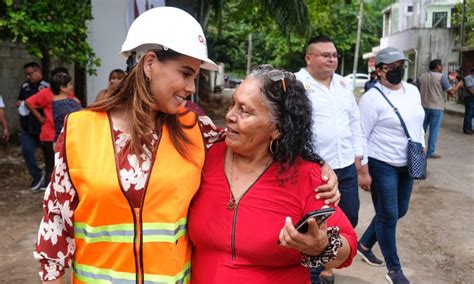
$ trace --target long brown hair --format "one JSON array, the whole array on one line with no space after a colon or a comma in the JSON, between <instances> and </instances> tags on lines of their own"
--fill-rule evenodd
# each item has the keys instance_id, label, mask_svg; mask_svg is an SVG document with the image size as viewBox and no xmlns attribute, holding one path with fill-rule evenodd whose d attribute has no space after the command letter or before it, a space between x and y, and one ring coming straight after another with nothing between
<instances>
[{"instance_id":1,"label":"long brown hair","mask_svg":"<svg viewBox=\"0 0 474 284\"><path fill-rule=\"evenodd\" d=\"M132 69L114 90L105 99L95 103L88 107L90 110L107 112L120 107L131 110L130 124L131 126L131 139L129 143L125 148L127 152L139 156L142 154L151 155L143 149L142 145L145 145L147 149L151 150L155 148L152 143L151 129L156 129L159 133L164 124L168 127L171 139L173 144L181 156L194 163L193 158L190 153L190 147L196 147L186 135L184 129L192 128L197 123L197 119L190 125L184 125L179 121L179 116L184 114L169 114L159 111L156 106L155 99L152 94L144 71L144 60L145 56L143 56L136 66ZM173 60L182 54L169 50L164 50L154 51L159 61L162 62L169 60Z\"/></svg>"}]
</instances>

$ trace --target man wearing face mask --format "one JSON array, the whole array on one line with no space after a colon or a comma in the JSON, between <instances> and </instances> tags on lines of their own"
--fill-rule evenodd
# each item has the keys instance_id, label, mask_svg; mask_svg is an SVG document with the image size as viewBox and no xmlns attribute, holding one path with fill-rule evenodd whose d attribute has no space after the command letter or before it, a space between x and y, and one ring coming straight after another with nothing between
<instances>
[{"instance_id":1,"label":"man wearing face mask","mask_svg":"<svg viewBox=\"0 0 474 284\"><path fill-rule=\"evenodd\" d=\"M429 125L429 133L428 142L427 157L435 159L441 158L441 156L435 153L437 140L443 117L445 105L445 91L452 95L454 95L462 85L461 81L454 87L449 83L447 74L443 74L443 66L440 59L435 59L430 62L429 67L430 71L424 73L418 78L423 108L425 111L425 116L423 126L426 133Z\"/></svg>"},{"instance_id":2,"label":"man wearing face mask","mask_svg":"<svg viewBox=\"0 0 474 284\"><path fill-rule=\"evenodd\" d=\"M397 109L405 124L411 139L424 145L424 137L423 124L424 114L418 89L413 85L402 81L405 71L405 64L408 60L399 49L388 47L379 51L376 57L376 70L379 82L362 96L359 102L362 129L364 136L367 151L359 171L359 184L362 189L371 193L372 201L375 211L375 215L370 224L360 239L358 245L358 253L364 261L373 266L383 266L383 262L377 259L372 252L373 246L378 243L383 254L387 269L386 279L389 283L402 284L410 283L403 272L400 260L397 253L396 232L398 220L404 216L407 212L413 185L413 178L408 174L407 163L407 152L408 140L400 120L389 102Z\"/></svg>"}]
</instances>

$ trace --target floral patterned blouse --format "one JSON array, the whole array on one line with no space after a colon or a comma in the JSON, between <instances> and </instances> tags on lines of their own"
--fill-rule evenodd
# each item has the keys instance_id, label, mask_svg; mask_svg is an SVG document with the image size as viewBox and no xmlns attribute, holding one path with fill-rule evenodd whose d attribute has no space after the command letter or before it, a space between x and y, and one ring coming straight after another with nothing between
<instances>
[{"instance_id":1,"label":"floral patterned blouse","mask_svg":"<svg viewBox=\"0 0 474 284\"><path fill-rule=\"evenodd\" d=\"M65 153L64 132L61 132L56 144L55 165L51 181L45 192L43 206L44 213L39 230L34 257L40 261L42 269L40 276L43 282L54 280L64 275L65 269L71 267L72 260L75 250L73 219L74 211L78 204L78 197L70 181L66 162L63 158ZM114 128L113 135L117 155L118 155L120 179L124 189L134 208L139 207L141 198L151 166L152 161L145 155L138 156L131 154L126 155L123 148L130 139L129 135ZM224 130L216 128L208 116L199 116L199 123L207 149L215 142L222 140L225 136ZM153 132L153 146L158 140L158 135ZM142 160L141 166L138 159Z\"/></svg>"}]
</instances>

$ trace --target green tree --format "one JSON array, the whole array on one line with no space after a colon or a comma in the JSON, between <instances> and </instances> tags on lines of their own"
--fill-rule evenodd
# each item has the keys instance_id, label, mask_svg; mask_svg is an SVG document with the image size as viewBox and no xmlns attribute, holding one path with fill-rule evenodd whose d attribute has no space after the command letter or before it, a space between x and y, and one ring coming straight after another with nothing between
<instances>
[{"instance_id":1,"label":"green tree","mask_svg":"<svg viewBox=\"0 0 474 284\"><path fill-rule=\"evenodd\" d=\"M44 69L49 71L50 59L54 57L66 63L73 63L85 69L91 74L95 73L95 67L100 65L100 60L94 56L95 54L87 41L87 22L92 19L91 8L91 4L89 0L63 0L59 1L39 0L34 1L22 0L6 0L0 6L0 34L4 39L8 38L14 41L23 43L26 47L29 53L40 58Z\"/></svg>"},{"instance_id":2,"label":"green tree","mask_svg":"<svg viewBox=\"0 0 474 284\"><path fill-rule=\"evenodd\" d=\"M311 36L319 34L325 34L332 37L339 51L343 56L346 70L352 70L356 36L359 1L349 1L335 0L330 2L321 0L306 0L310 22L307 26L300 27L298 32L283 29L268 12L255 2L241 0L224 3L222 7L222 21L218 21L216 17L210 16L208 28L209 47L210 55L217 60L226 63L226 70L242 72L246 66L247 38L249 33L253 33L253 53L252 62L257 64L268 63L294 71L305 65L303 54L304 47ZM372 47L379 45L379 39L382 34L382 9L390 4L390 0L381 0L368 3L364 6L364 19L362 29L360 57L363 53L371 51ZM359 71L364 73L367 69L366 62L360 58Z\"/></svg>"},{"instance_id":3,"label":"green tree","mask_svg":"<svg viewBox=\"0 0 474 284\"><path fill-rule=\"evenodd\" d=\"M464 38L463 46L474 46L474 0L464 0L464 9L465 7L464 14L464 23L463 20L463 4L461 3L456 5L453 15L453 22L452 24L455 29L455 37L457 41L459 46L461 45L461 34L462 36L461 28L464 24L463 34Z\"/></svg>"},{"instance_id":4,"label":"green tree","mask_svg":"<svg viewBox=\"0 0 474 284\"><path fill-rule=\"evenodd\" d=\"M218 22L220 22L222 18L221 16L226 4L233 5L231 2L239 3L237 5L245 10L248 7L253 8L258 6L260 12L270 15L284 33L288 34L292 32L298 33L305 32L309 25L308 9L304 0L294 0L290 1L286 0L258 0L236 1L208 0L201 0L197 1L193 0L168 0L166 2L168 6L172 6L180 8L188 12L196 18L206 30L211 12L213 9Z\"/></svg>"},{"instance_id":5,"label":"green tree","mask_svg":"<svg viewBox=\"0 0 474 284\"><path fill-rule=\"evenodd\" d=\"M331 2L320 0L309 0L309 7L312 12L311 17L315 33L322 33L330 36L334 41L339 51L342 55L341 62L339 68L341 68L344 61L344 70L338 70L338 72L346 74L352 70L356 40L358 18L360 1L348 1L336 0ZM382 24L383 18L382 10L391 3L391 0L379 0L377 1L366 1L364 5L364 13L362 25L358 72L366 73L367 69L367 62L362 60L362 54L371 51L372 47L379 45L379 40L382 35Z\"/></svg>"},{"instance_id":6,"label":"green tree","mask_svg":"<svg viewBox=\"0 0 474 284\"><path fill-rule=\"evenodd\" d=\"M177 7L187 11L199 21L207 34L209 53L214 60L228 64L234 70L245 70L246 60L247 40L248 34L261 31L265 32L265 26L270 25L274 28L276 26L280 33L288 37L291 33L301 34L305 34L310 26L309 16L307 6L304 0L295 0L291 1L283 0L251 0L243 1L201 0L197 1L189 0L167 0L166 5ZM199 83L199 94L204 99L209 91L208 84ZM267 45L266 41L257 36L255 41L257 45ZM265 58L269 58L262 53L255 56L258 57L262 55ZM205 70L200 73L205 77L207 72ZM237 33L233 33L235 27ZM234 42L236 45L229 45ZM261 50L259 47L254 50ZM213 23L208 25L209 21ZM232 17L232 21L228 20Z\"/></svg>"}]
</instances>

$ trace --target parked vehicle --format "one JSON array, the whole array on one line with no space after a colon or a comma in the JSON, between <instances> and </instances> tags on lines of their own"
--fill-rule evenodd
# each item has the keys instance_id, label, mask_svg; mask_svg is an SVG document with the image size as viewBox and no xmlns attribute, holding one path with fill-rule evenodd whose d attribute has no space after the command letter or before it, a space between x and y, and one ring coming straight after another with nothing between
<instances>
[{"instance_id":1,"label":"parked vehicle","mask_svg":"<svg viewBox=\"0 0 474 284\"><path fill-rule=\"evenodd\" d=\"M225 75L224 78L225 84L225 88L237 88L243 80Z\"/></svg>"},{"instance_id":2,"label":"parked vehicle","mask_svg":"<svg viewBox=\"0 0 474 284\"><path fill-rule=\"evenodd\" d=\"M370 80L370 79L369 75L361 73L356 73L355 88L364 88L365 83ZM353 79L353 75L355 74L349 74L344 77L345 80L352 85Z\"/></svg>"}]
</instances>

